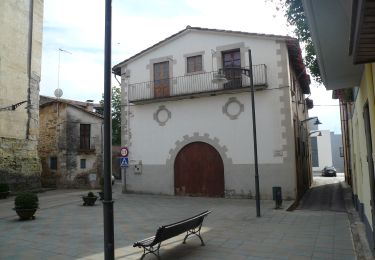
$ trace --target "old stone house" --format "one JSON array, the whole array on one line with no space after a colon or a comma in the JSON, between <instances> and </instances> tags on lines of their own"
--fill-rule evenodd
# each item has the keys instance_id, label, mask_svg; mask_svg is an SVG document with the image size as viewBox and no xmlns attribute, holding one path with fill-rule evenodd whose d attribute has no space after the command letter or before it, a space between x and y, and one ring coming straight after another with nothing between
<instances>
[{"instance_id":1,"label":"old stone house","mask_svg":"<svg viewBox=\"0 0 375 260\"><path fill-rule=\"evenodd\" d=\"M40 165L37 150L38 139L39 105L39 86L41 70L43 16L43 0L36 0L32 1L0 1L0 30L1 34L0 41L0 182L9 182L11 190L35 188L40 187Z\"/></svg>"},{"instance_id":2,"label":"old stone house","mask_svg":"<svg viewBox=\"0 0 375 260\"><path fill-rule=\"evenodd\" d=\"M292 37L212 29L188 26L187 28L167 38L114 66L113 70L116 75L121 76L122 96L122 145L129 147L130 166L126 171L126 190L134 192L176 195L243 197L251 197L255 195L254 174L253 125L250 92L250 77L241 72L252 67L255 92L256 121L260 183L260 194L263 199L272 199L272 186L281 186L285 198L299 198L311 184L311 172L308 133L308 109L312 107L312 102L303 95L310 93L310 80L305 69L298 40ZM224 75L226 81L221 83L216 80Z\"/></svg>"},{"instance_id":3,"label":"old stone house","mask_svg":"<svg viewBox=\"0 0 375 260\"><path fill-rule=\"evenodd\" d=\"M40 136L38 150L42 166L42 182L43 186L72 187L82 187L97 184L97 180L102 175L103 121L103 117L94 111L95 104L88 102L83 102L64 99L58 99L44 96L40 96Z\"/></svg>"}]
</instances>

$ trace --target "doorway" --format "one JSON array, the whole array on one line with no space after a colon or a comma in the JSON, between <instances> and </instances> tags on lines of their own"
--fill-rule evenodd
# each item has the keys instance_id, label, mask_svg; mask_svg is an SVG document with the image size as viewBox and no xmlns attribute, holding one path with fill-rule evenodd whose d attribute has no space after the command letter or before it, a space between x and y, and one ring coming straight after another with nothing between
<instances>
[{"instance_id":1,"label":"doorway","mask_svg":"<svg viewBox=\"0 0 375 260\"><path fill-rule=\"evenodd\" d=\"M222 159L217 150L209 144L202 142L194 142L187 145L180 150L176 157L174 165L174 181L175 195L188 196L222 197L224 196L224 167Z\"/></svg>"}]
</instances>

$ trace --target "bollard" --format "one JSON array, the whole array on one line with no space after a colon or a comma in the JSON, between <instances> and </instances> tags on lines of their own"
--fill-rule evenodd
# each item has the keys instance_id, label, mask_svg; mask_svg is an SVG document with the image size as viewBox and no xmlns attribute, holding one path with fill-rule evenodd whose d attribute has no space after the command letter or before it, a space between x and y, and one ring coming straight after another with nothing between
<instances>
[{"instance_id":1,"label":"bollard","mask_svg":"<svg viewBox=\"0 0 375 260\"><path fill-rule=\"evenodd\" d=\"M282 192L281 187L272 187L273 193L273 199L275 202L275 209L280 209L282 204Z\"/></svg>"}]
</instances>

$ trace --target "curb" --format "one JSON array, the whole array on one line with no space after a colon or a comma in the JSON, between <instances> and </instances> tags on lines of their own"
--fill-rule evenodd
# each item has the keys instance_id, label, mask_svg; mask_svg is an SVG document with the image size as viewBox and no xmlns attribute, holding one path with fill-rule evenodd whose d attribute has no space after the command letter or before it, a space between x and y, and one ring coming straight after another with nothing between
<instances>
[{"instance_id":1,"label":"curb","mask_svg":"<svg viewBox=\"0 0 375 260\"><path fill-rule=\"evenodd\" d=\"M344 199L345 205L347 212L351 230L352 238L354 246L357 259L370 260L375 258L369 246L366 236L365 225L360 219L358 212L355 210L352 199L352 190L350 186L345 182L340 182L343 192Z\"/></svg>"}]
</instances>

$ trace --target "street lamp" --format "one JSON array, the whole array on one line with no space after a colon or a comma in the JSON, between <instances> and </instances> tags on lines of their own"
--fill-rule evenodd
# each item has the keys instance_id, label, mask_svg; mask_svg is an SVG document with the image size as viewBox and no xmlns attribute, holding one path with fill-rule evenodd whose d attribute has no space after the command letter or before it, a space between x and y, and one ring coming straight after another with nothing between
<instances>
[{"instance_id":1,"label":"street lamp","mask_svg":"<svg viewBox=\"0 0 375 260\"><path fill-rule=\"evenodd\" d=\"M249 69L243 68L233 67L235 68L227 68L230 69L237 70L241 72L241 74L248 76L250 78L251 92L252 117L253 125L253 130L254 158L255 178L256 200L256 211L257 217L260 217L260 200L259 183L258 162L257 145L256 126L255 105L254 90L254 86L252 68L252 59L251 50L248 51L249 59ZM214 75L214 79L211 81L214 83L227 83L228 81L225 76L221 73L219 72L219 73Z\"/></svg>"},{"instance_id":2,"label":"street lamp","mask_svg":"<svg viewBox=\"0 0 375 260\"><path fill-rule=\"evenodd\" d=\"M105 260L114 260L114 225L113 202L112 198L111 171L111 99L111 23L112 15L111 8L112 0L105 0L105 35L104 58L104 113L103 111L104 119L104 149L103 153L104 169L104 192L103 207L104 229L104 256Z\"/></svg>"},{"instance_id":3,"label":"street lamp","mask_svg":"<svg viewBox=\"0 0 375 260\"><path fill-rule=\"evenodd\" d=\"M310 137L312 134L318 133L317 137L318 136L322 136L322 135L321 131L317 130L313 131L312 130L309 134Z\"/></svg>"},{"instance_id":4,"label":"street lamp","mask_svg":"<svg viewBox=\"0 0 375 260\"><path fill-rule=\"evenodd\" d=\"M308 118L300 121L300 122L302 126L302 123L315 119L317 120L315 121L314 124L315 125L323 124L319 121L318 117L310 117L312 118Z\"/></svg>"}]
</instances>

